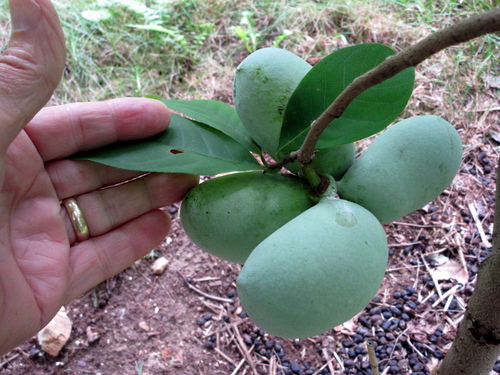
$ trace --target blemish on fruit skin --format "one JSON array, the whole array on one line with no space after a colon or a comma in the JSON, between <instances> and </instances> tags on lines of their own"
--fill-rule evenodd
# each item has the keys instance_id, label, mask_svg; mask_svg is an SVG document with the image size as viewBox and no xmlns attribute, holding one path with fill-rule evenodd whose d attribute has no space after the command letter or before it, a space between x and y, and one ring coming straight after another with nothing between
<instances>
[{"instance_id":1,"label":"blemish on fruit skin","mask_svg":"<svg viewBox=\"0 0 500 375\"><path fill-rule=\"evenodd\" d=\"M346 227L351 227L355 226L358 222L356 217L353 213L348 211L343 211L345 212L339 212L336 214L335 221L340 225Z\"/></svg>"},{"instance_id":2,"label":"blemish on fruit skin","mask_svg":"<svg viewBox=\"0 0 500 375\"><path fill-rule=\"evenodd\" d=\"M256 67L255 69L250 72L251 76L252 79L261 81L261 82L265 84L269 82L269 77L263 71L262 67Z\"/></svg>"},{"instance_id":3,"label":"blemish on fruit skin","mask_svg":"<svg viewBox=\"0 0 500 375\"><path fill-rule=\"evenodd\" d=\"M448 172L447 165L444 163L440 163L442 164L438 164L440 165L438 166L441 173L443 173L443 174Z\"/></svg>"}]
</instances>

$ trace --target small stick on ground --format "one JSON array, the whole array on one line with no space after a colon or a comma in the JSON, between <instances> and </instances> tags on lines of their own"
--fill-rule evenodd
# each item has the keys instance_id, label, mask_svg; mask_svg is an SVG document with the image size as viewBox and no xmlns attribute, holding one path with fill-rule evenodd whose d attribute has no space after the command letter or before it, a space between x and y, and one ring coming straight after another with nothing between
<instances>
[{"instance_id":1,"label":"small stick on ground","mask_svg":"<svg viewBox=\"0 0 500 375\"><path fill-rule=\"evenodd\" d=\"M328 365L329 368L329 366L334 359L336 359L341 365L342 370L344 370L344 369L340 361L340 359L336 353L334 352L333 351L334 357L334 358L329 359L328 362L327 362L320 367L313 375L317 375L323 371Z\"/></svg>"},{"instance_id":2,"label":"small stick on ground","mask_svg":"<svg viewBox=\"0 0 500 375\"><path fill-rule=\"evenodd\" d=\"M456 285L451 288L444 294L433 303L432 306L434 308L442 302L447 298L449 297L453 297L452 294L453 294L462 286L460 285Z\"/></svg>"},{"instance_id":3,"label":"small stick on ground","mask_svg":"<svg viewBox=\"0 0 500 375\"><path fill-rule=\"evenodd\" d=\"M253 344L250 349L248 349L241 335L237 326L233 326L232 329L233 328L234 337L236 340L237 347L240 351L246 361L251 368L254 375L259 375L254 362L250 353L254 348Z\"/></svg>"},{"instance_id":4,"label":"small stick on ground","mask_svg":"<svg viewBox=\"0 0 500 375\"><path fill-rule=\"evenodd\" d=\"M237 363L234 361L221 350L219 348L215 347L214 350L229 363L236 367L238 367Z\"/></svg>"},{"instance_id":5,"label":"small stick on ground","mask_svg":"<svg viewBox=\"0 0 500 375\"><path fill-rule=\"evenodd\" d=\"M20 356L20 354L16 354L12 356L1 363L0 364L0 369L1 369L7 364L15 359Z\"/></svg>"},{"instance_id":6,"label":"small stick on ground","mask_svg":"<svg viewBox=\"0 0 500 375\"><path fill-rule=\"evenodd\" d=\"M483 228L479 219L477 211L473 203L470 203L468 206L473 218L481 239L485 247L489 248L492 246L488 239L487 238Z\"/></svg>"},{"instance_id":7,"label":"small stick on ground","mask_svg":"<svg viewBox=\"0 0 500 375\"><path fill-rule=\"evenodd\" d=\"M328 368L331 374L334 374L334 370L332 362L333 362L333 359L330 359L328 353L327 349L325 348L323 348L322 353L325 360L327 360L327 362Z\"/></svg>"},{"instance_id":8,"label":"small stick on ground","mask_svg":"<svg viewBox=\"0 0 500 375\"><path fill-rule=\"evenodd\" d=\"M186 284L190 289L207 298L223 302L229 303L233 303L235 302L231 299L221 297L212 295L203 291L192 285L182 273L178 272L181 277L182 277Z\"/></svg>"},{"instance_id":9,"label":"small stick on ground","mask_svg":"<svg viewBox=\"0 0 500 375\"><path fill-rule=\"evenodd\" d=\"M423 255L421 255L421 258L424 265L431 277L435 285L435 288L438 294L439 298L439 299L443 299L443 295L441 290L439 286L439 283L435 276L431 270L425 259Z\"/></svg>"},{"instance_id":10,"label":"small stick on ground","mask_svg":"<svg viewBox=\"0 0 500 375\"><path fill-rule=\"evenodd\" d=\"M236 375L239 370L244 363L245 363L245 359L243 358L238 364L235 368L231 375Z\"/></svg>"}]
</instances>

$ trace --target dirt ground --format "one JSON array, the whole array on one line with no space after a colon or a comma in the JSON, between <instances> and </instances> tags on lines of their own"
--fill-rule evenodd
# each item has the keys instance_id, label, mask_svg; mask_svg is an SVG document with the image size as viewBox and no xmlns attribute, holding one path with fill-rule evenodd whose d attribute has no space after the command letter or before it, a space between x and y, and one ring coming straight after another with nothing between
<instances>
[{"instance_id":1,"label":"dirt ground","mask_svg":"<svg viewBox=\"0 0 500 375\"><path fill-rule=\"evenodd\" d=\"M395 223L385 226L389 239L390 259L385 280L373 302L356 318L320 336L299 340L286 340L272 337L254 326L240 306L235 291L235 281L241 266L216 259L196 247L185 235L177 217L178 205L166 208L174 219L171 234L155 252L156 256L164 256L169 262L166 271L160 276L153 275L151 267L155 257L143 258L132 266L66 307L73 324L71 338L58 357L54 358L41 351L35 338L0 358L0 374L125 374L194 374L307 374L350 373L369 374L366 341L371 339L376 341L381 367L388 374L428 373L448 349L468 298L473 290L479 263L489 253L493 218L495 167L498 162L498 143L491 137L469 146L460 171L451 187L431 204Z\"/></svg>"},{"instance_id":2,"label":"dirt ground","mask_svg":"<svg viewBox=\"0 0 500 375\"><path fill-rule=\"evenodd\" d=\"M151 257L146 257L67 306L69 316L73 323L71 338L58 356L54 358L43 352L34 338L0 358L0 375L77 374L169 375L318 374L371 374L367 343L373 343L382 374L428 374L447 352L474 286L480 262L490 253L496 171L499 158L499 113L497 105L493 110L482 110L481 122L469 126L462 124L457 125L464 143L463 164L453 184L435 201L395 223L385 226L388 235L390 254L386 276L378 294L365 310L350 321L319 336L300 340L285 340L268 335L253 324L242 309L236 295L235 280L241 267L218 259L197 248L185 235L177 217L179 205L164 208L173 216L173 227L170 235ZM163 275L154 275L151 268L156 257L164 256L169 262ZM423 85L415 93L415 101L429 105L429 94ZM499 89L491 88L487 93L489 100L498 101ZM429 110L414 104L414 111ZM496 364L496 373L500 373L500 363Z\"/></svg>"}]
</instances>

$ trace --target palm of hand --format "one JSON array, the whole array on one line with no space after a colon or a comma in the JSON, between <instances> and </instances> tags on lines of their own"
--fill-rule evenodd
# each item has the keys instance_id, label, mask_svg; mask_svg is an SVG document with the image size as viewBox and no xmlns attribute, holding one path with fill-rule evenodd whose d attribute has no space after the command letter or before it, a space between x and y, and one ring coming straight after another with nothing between
<instances>
[{"instance_id":1,"label":"palm of hand","mask_svg":"<svg viewBox=\"0 0 500 375\"><path fill-rule=\"evenodd\" d=\"M50 321L62 305L81 295L99 283L124 269L162 242L170 228L170 217L159 209L182 199L186 192L199 182L197 176L181 174L151 174L137 178L141 173L115 169L87 162L65 160L69 155L116 142L150 137L165 130L169 122L169 110L157 100L131 98L44 108L61 78L65 62L65 42L56 11L49 0L9 0L14 26L22 26L14 31L8 47L0 57L0 233L0 355L28 339ZM76 237L68 217L60 205L61 199L75 196L88 224L91 238L76 244Z\"/></svg>"},{"instance_id":2,"label":"palm of hand","mask_svg":"<svg viewBox=\"0 0 500 375\"><path fill-rule=\"evenodd\" d=\"M0 214L0 246L3 260L0 264L0 321L8 323L13 318L24 323L22 327L27 333L35 331L44 326L66 300L69 270L69 241L58 198L40 155L26 133L22 132L9 147L1 169L3 184L0 194L0 198L3 209ZM20 330L12 324L6 324L0 331L2 335L14 336L10 329Z\"/></svg>"}]
</instances>

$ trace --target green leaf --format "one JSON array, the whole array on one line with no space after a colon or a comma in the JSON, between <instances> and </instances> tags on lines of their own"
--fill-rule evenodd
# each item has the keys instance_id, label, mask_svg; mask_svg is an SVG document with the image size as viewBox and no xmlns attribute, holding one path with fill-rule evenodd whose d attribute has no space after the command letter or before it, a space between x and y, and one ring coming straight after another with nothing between
<instances>
[{"instance_id":1,"label":"green leaf","mask_svg":"<svg viewBox=\"0 0 500 375\"><path fill-rule=\"evenodd\" d=\"M287 152L297 150L301 145L310 127L311 123L319 117L337 97L354 79L375 67L395 53L392 49L382 44L370 43L341 49L329 55L316 64L303 79L292 95L286 107L280 141L280 149ZM414 68L408 68L395 76L365 91L350 103L343 115L339 118L334 120L323 133L318 142L316 148L320 149L353 142L365 138L382 130L395 120L405 107L412 93L414 84Z\"/></svg>"},{"instance_id":2,"label":"green leaf","mask_svg":"<svg viewBox=\"0 0 500 375\"><path fill-rule=\"evenodd\" d=\"M229 105L220 101L210 100L172 100L153 97L161 101L171 109L181 113L195 120L217 129L231 137L250 151L261 155L261 150L252 139L248 132L241 121L236 111L236 109Z\"/></svg>"},{"instance_id":3,"label":"green leaf","mask_svg":"<svg viewBox=\"0 0 500 375\"><path fill-rule=\"evenodd\" d=\"M223 133L204 124L196 122L172 113L170 125L167 131L152 138L131 142L120 143L89 151L78 154L73 158L88 160L118 168L148 172L164 172L187 173L203 175L211 175L226 172L264 169L246 149L230 137Z\"/></svg>"}]
</instances>

